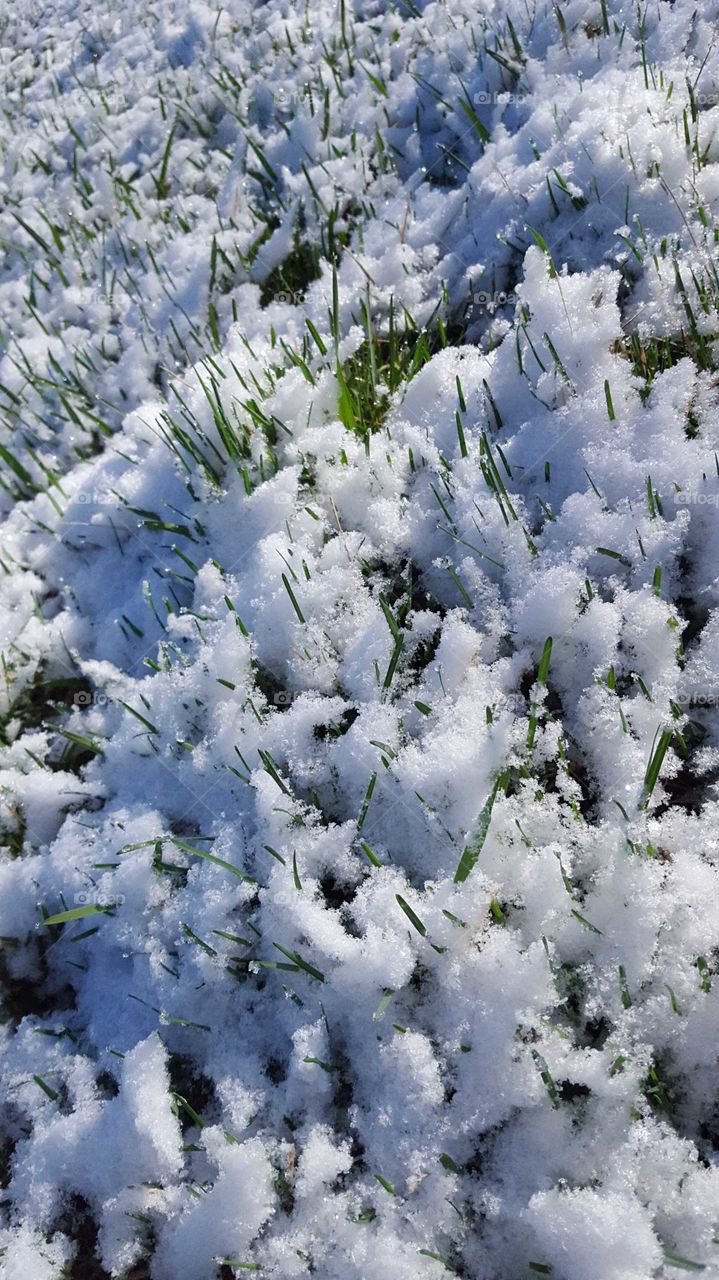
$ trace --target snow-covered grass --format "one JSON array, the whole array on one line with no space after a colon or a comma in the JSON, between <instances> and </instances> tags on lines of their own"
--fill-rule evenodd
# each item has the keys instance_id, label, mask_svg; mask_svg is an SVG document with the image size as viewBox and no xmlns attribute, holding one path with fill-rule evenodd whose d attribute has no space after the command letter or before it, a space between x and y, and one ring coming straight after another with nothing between
<instances>
[{"instance_id":1,"label":"snow-covered grass","mask_svg":"<svg viewBox=\"0 0 719 1280\"><path fill-rule=\"evenodd\" d=\"M1 9L3 106L0 306L2 671L0 969L5 995L0 1136L0 1272L6 1280L221 1280L246 1274L326 1280L531 1280L665 1280L689 1271L719 1278L717 1044L719 1028L719 575L719 274L719 58L716 4L442 2L267 4L61 0Z\"/></svg>"}]
</instances>

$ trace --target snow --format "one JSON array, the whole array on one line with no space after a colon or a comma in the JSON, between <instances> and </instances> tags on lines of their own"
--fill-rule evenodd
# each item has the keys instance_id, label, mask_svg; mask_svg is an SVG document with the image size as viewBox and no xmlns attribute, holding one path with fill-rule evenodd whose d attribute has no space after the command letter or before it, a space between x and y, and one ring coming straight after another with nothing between
<instances>
[{"instance_id":1,"label":"snow","mask_svg":"<svg viewBox=\"0 0 719 1280\"><path fill-rule=\"evenodd\" d=\"M715 240L719 182L716 5L597 3L312 4L71 3L3 10L0 71L7 128L0 156L0 295L2 736L0 740L0 978L6 995L0 1074L0 1276L61 1280L83 1261L114 1280L209 1280L244 1273L324 1279L663 1280L687 1270L718 1278L717 1054L719 1026L718 419Z\"/></svg>"}]
</instances>

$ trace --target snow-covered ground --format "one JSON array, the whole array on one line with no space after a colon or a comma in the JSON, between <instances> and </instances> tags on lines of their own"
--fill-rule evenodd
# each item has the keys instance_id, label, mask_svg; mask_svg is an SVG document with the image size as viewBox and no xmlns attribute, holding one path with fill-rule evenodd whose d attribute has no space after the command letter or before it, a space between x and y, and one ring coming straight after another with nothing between
<instances>
[{"instance_id":1,"label":"snow-covered ground","mask_svg":"<svg viewBox=\"0 0 719 1280\"><path fill-rule=\"evenodd\" d=\"M38 0L0 6L2 105L0 241L0 618L2 662L0 973L4 987L0 1143L0 1272L5 1280L213 1280L246 1275L347 1280L649 1280L696 1272L719 1278L719 799L719 359L719 57L717 0L538 4L481 0L202 4L199 0Z\"/></svg>"}]
</instances>

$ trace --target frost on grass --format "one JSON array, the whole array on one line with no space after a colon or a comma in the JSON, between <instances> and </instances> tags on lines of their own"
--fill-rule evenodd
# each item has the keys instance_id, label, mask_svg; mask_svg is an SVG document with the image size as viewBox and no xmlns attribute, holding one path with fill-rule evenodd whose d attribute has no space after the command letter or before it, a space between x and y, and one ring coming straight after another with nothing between
<instances>
[{"instance_id":1,"label":"frost on grass","mask_svg":"<svg viewBox=\"0 0 719 1280\"><path fill-rule=\"evenodd\" d=\"M644 1280L689 1272L719 1277L717 1144L719 671L716 182L719 67L712 6L524 5L285 6L113 4L4 12L0 314L2 690L0 761L0 974L3 983L0 1274L20 1279L211 1280L246 1274L333 1279Z\"/></svg>"}]
</instances>

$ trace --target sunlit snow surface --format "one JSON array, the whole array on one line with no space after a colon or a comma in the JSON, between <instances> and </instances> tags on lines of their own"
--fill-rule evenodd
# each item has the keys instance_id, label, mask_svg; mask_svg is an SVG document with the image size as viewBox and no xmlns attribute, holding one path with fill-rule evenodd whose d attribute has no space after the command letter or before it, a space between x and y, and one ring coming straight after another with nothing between
<instances>
[{"instance_id":1,"label":"sunlit snow surface","mask_svg":"<svg viewBox=\"0 0 719 1280\"><path fill-rule=\"evenodd\" d=\"M719 400L716 384L719 63L717 3L450 3L260 4L3 3L0 318L2 661L0 960L7 996L2 1071L0 1273L8 1280L83 1276L195 1280L250 1274L330 1280L531 1280L647 1280L695 1271L717 1278L719 731ZM362 398L370 345L384 389Z\"/></svg>"}]
</instances>

